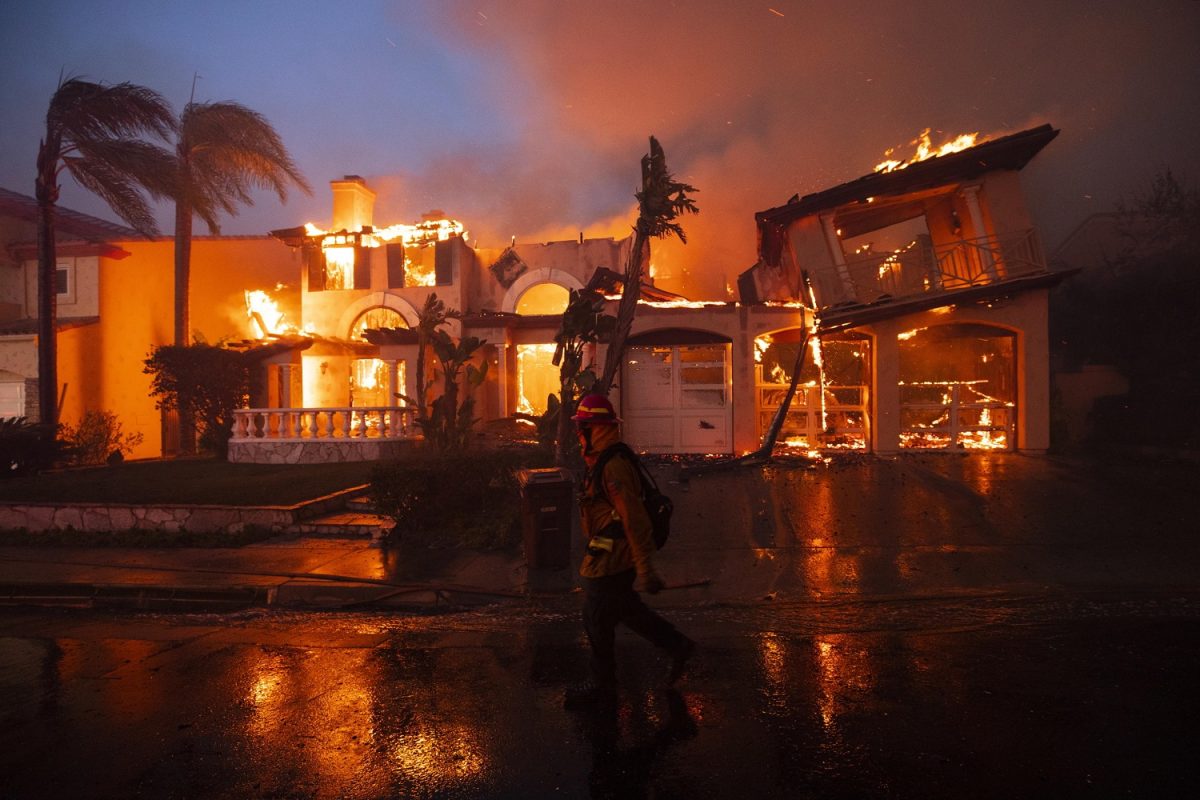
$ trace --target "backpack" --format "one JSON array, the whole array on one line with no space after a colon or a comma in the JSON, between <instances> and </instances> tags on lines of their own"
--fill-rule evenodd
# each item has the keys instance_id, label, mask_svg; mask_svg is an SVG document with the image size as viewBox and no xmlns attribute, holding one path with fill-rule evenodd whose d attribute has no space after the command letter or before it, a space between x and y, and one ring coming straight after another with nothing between
<instances>
[{"instance_id":1,"label":"backpack","mask_svg":"<svg viewBox=\"0 0 1200 800\"><path fill-rule=\"evenodd\" d=\"M673 501L659 490L653 477L634 451L623 442L618 442L605 450L598 458L592 470L592 476L602 476L598 483L598 491L606 500L611 502L608 496L602 479L603 471L609 460L618 454L623 456L632 463L640 479L642 488L642 501L652 526L652 536L656 549L662 550L670 534L670 521L673 511Z\"/></svg>"}]
</instances>

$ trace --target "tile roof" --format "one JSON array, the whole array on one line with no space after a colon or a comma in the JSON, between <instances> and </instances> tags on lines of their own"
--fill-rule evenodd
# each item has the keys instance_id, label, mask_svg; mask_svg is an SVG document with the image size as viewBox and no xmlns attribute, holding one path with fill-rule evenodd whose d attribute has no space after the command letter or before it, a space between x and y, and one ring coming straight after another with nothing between
<instances>
[{"instance_id":1,"label":"tile roof","mask_svg":"<svg viewBox=\"0 0 1200 800\"><path fill-rule=\"evenodd\" d=\"M140 234L130 228L60 206L56 206L56 231L60 238L77 238L91 242L102 242L142 238ZM5 189L0 188L0 215L6 215L34 223L37 219L37 203L35 198Z\"/></svg>"}]
</instances>

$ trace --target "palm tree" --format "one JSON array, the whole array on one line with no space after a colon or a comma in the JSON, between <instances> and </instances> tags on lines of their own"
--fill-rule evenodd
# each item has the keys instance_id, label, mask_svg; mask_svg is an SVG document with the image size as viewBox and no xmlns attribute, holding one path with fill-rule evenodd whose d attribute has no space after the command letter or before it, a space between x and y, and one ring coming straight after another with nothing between
<instances>
[{"instance_id":1,"label":"palm tree","mask_svg":"<svg viewBox=\"0 0 1200 800\"><path fill-rule=\"evenodd\" d=\"M189 299L190 257L193 217L199 217L213 234L219 233L218 213L237 214L239 205L253 205L252 189L263 188L274 191L282 203L286 201L289 184L294 184L308 194L312 191L272 126L261 114L234 102L189 103L180 116L176 152L177 184L175 227L175 313L174 342L178 345L187 345L190 327Z\"/></svg>"},{"instance_id":2,"label":"palm tree","mask_svg":"<svg viewBox=\"0 0 1200 800\"><path fill-rule=\"evenodd\" d=\"M146 237L158 233L144 190L156 199L171 194L173 175L170 152L139 138L148 135L165 139L175 126L172 111L162 97L148 88L126 83L107 86L73 77L60 84L50 101L46 119L46 134L39 147L35 194L38 207L38 372L41 421L58 425L56 321L57 311L55 216L59 192L59 175L64 169L82 186L101 197L119 217Z\"/></svg>"},{"instance_id":3,"label":"palm tree","mask_svg":"<svg viewBox=\"0 0 1200 800\"><path fill-rule=\"evenodd\" d=\"M641 159L642 189L634 194L639 204L639 216L635 226L635 237L626 268L615 328L607 350L604 372L592 390L607 395L616 376L635 314L640 292L644 263L649 260L650 238L666 238L674 234L686 245L686 236L682 227L675 220L682 213L698 213L699 209L687 193L699 191L694 187L674 180L666 165L665 152L655 137L650 136L650 152Z\"/></svg>"}]
</instances>

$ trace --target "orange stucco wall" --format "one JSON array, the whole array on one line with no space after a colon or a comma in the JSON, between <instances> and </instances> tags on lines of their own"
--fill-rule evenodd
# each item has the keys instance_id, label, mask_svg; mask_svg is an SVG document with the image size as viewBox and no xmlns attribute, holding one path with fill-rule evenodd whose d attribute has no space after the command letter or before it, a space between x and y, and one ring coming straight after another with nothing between
<instances>
[{"instance_id":1,"label":"orange stucco wall","mask_svg":"<svg viewBox=\"0 0 1200 800\"><path fill-rule=\"evenodd\" d=\"M143 373L143 364L152 348L173 339L173 240L120 242L130 255L122 260L99 259L99 323L60 332L58 343L60 383L66 386L61 420L75 425L86 410L105 410L115 413L126 432L141 432L145 439L132 457L153 457L161 454L160 416L149 393L150 376ZM193 243L191 266L191 310L193 334L214 343L223 339L244 339L251 335L242 293L248 289L275 289L277 283L295 283L299 270L298 260L283 243L268 237L232 237L228 238L197 238ZM298 292L283 290L275 294L292 320L298 319Z\"/></svg>"}]
</instances>

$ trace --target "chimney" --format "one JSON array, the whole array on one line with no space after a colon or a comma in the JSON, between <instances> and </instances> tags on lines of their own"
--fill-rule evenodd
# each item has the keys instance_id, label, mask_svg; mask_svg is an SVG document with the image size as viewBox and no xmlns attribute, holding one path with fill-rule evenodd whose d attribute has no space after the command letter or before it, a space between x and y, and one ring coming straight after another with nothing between
<instances>
[{"instance_id":1,"label":"chimney","mask_svg":"<svg viewBox=\"0 0 1200 800\"><path fill-rule=\"evenodd\" d=\"M364 226L373 226L373 208L376 194L367 187L364 179L356 175L346 175L343 179L330 181L333 197L333 209L331 227L332 231L346 230L352 232L360 231Z\"/></svg>"}]
</instances>

